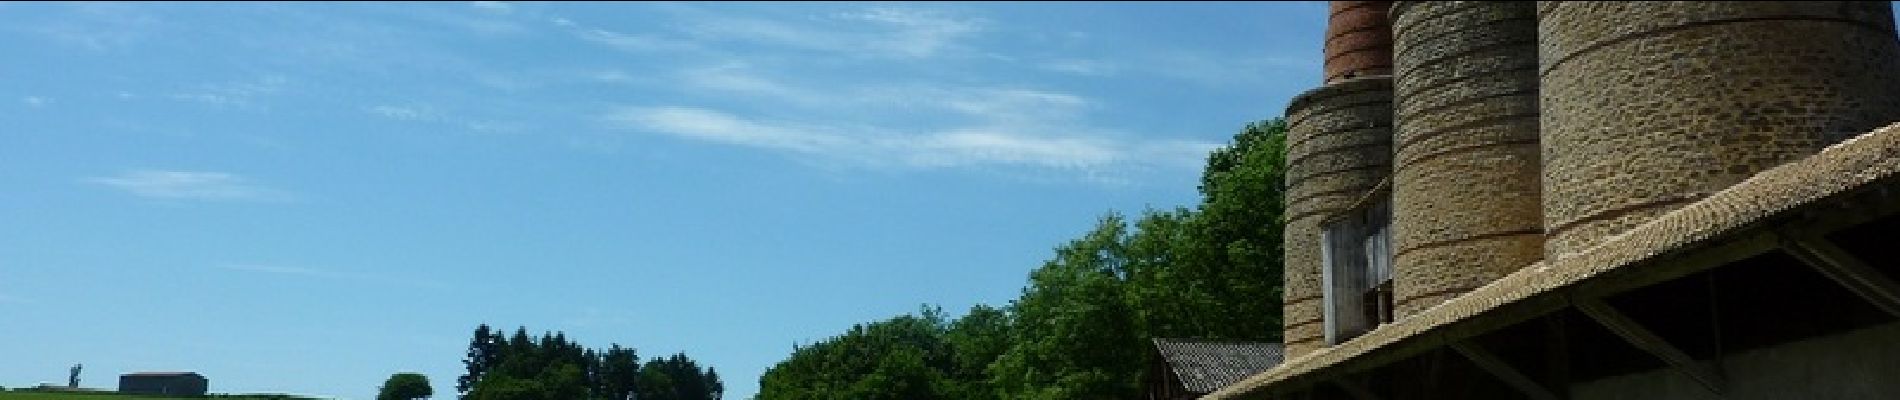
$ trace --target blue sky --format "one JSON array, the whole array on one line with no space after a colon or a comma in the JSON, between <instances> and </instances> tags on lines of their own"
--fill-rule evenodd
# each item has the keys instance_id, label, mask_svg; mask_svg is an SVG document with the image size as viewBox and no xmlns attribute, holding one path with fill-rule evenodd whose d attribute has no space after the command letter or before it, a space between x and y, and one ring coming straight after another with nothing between
<instances>
[{"instance_id":1,"label":"blue sky","mask_svg":"<svg viewBox=\"0 0 1900 400\"><path fill-rule=\"evenodd\" d=\"M867 322L937 304L957 316L974 303L1003 304L1017 295L1028 272L1107 212L1191 205L1203 155L1250 121L1279 116L1288 98L1318 84L1323 3L82 3L0 3L0 101L0 293L0 386L63 382L68 365L85 363L84 385L111 388L120 372L191 369L207 375L215 392L289 392L366 399L392 371L422 371L447 395L475 324L562 331L589 346L630 345L645 358L682 351L718 369L736 399L755 393L758 375L792 349Z\"/></svg>"}]
</instances>

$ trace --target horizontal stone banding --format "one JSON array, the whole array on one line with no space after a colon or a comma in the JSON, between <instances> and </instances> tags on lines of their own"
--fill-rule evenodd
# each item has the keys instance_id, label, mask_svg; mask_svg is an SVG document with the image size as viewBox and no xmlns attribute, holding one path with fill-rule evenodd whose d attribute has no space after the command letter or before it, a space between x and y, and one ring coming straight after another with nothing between
<instances>
[{"instance_id":1,"label":"horizontal stone banding","mask_svg":"<svg viewBox=\"0 0 1900 400\"><path fill-rule=\"evenodd\" d=\"M1540 229L1527 229L1520 230L1496 232L1474 235L1456 239L1447 240L1424 243L1398 250L1394 254L1394 258L1403 257L1412 252L1417 251L1465 243L1513 236L1536 235L1542 235L1544 232Z\"/></svg>"},{"instance_id":2,"label":"horizontal stone banding","mask_svg":"<svg viewBox=\"0 0 1900 400\"><path fill-rule=\"evenodd\" d=\"M1474 49L1470 49L1449 53L1444 57L1418 62L1408 60L1394 64L1407 67L1394 72L1395 79L1406 84L1396 89L1398 98L1409 98L1426 89L1441 87L1448 82L1433 81L1425 80L1434 77L1456 76L1450 80L1461 80L1476 76L1488 76L1509 71L1516 68L1529 68L1534 70L1537 66L1537 58L1520 55L1523 47L1536 46L1534 39L1520 42L1508 43ZM1481 61L1497 61L1504 66L1487 68Z\"/></svg>"},{"instance_id":3,"label":"horizontal stone banding","mask_svg":"<svg viewBox=\"0 0 1900 400\"><path fill-rule=\"evenodd\" d=\"M1318 324L1323 322L1323 317L1318 319L1311 319L1303 321L1288 324L1284 325L1284 328L1291 329L1302 327L1309 325Z\"/></svg>"},{"instance_id":4,"label":"horizontal stone banding","mask_svg":"<svg viewBox=\"0 0 1900 400\"><path fill-rule=\"evenodd\" d=\"M1535 29L1518 35L1508 35L1501 32L1494 37L1481 37L1479 43L1474 45L1455 46L1468 52L1503 46L1536 44ZM1536 21L1531 17L1512 17L1486 21L1465 26L1456 27L1455 31L1459 32L1515 25L1529 25ZM1436 47L1427 45L1445 45L1432 41L1415 43L1400 41L1394 45L1394 58L1412 60L1414 53L1428 51ZM1456 58L1454 54L1437 54L1438 57L1424 58L1420 63L1427 63L1448 58ZM1432 38L1438 40L1470 40L1469 38L1452 35L1444 35Z\"/></svg>"},{"instance_id":5,"label":"horizontal stone banding","mask_svg":"<svg viewBox=\"0 0 1900 400\"><path fill-rule=\"evenodd\" d=\"M1539 114L1511 114L1478 119L1438 129L1410 138L1396 145L1395 149L1402 151L1409 149L1414 145L1420 142L1431 139L1437 136L1449 133L1496 124L1506 123L1526 119L1536 119Z\"/></svg>"},{"instance_id":6,"label":"horizontal stone banding","mask_svg":"<svg viewBox=\"0 0 1900 400\"><path fill-rule=\"evenodd\" d=\"M1625 205L1618 207L1602 210L1573 220L1557 223L1548 228L1547 235L1554 236L1560 235L1575 227L1586 224L1617 218L1625 214L1661 207L1666 207L1691 203L1706 196L1706 194L1698 194L1696 195L1663 199Z\"/></svg>"},{"instance_id":7,"label":"horizontal stone banding","mask_svg":"<svg viewBox=\"0 0 1900 400\"><path fill-rule=\"evenodd\" d=\"M1535 139L1518 140L1476 144L1442 149L1439 151L1417 155L1409 159L1402 159L1396 165L1394 173L1399 174L1410 168L1433 160L1441 157L1491 149L1496 147L1515 146L1536 146L1539 142Z\"/></svg>"},{"instance_id":8,"label":"horizontal stone banding","mask_svg":"<svg viewBox=\"0 0 1900 400\"><path fill-rule=\"evenodd\" d=\"M1297 298L1291 299L1283 301L1283 304L1296 304L1310 301L1314 301L1322 299L1324 297L1321 295L1313 295Z\"/></svg>"},{"instance_id":9,"label":"horizontal stone banding","mask_svg":"<svg viewBox=\"0 0 1900 400\"><path fill-rule=\"evenodd\" d=\"M1366 145L1372 143L1389 143L1390 126L1370 126L1358 128L1341 128L1329 133L1323 133L1301 136L1297 142L1289 141L1286 146L1288 157L1303 155L1307 153L1325 151L1320 149ZM1337 143L1312 143L1320 140L1337 140ZM1310 144L1319 148L1316 149L1308 149L1304 147ZM1377 132L1358 132L1367 130L1377 130Z\"/></svg>"},{"instance_id":10,"label":"horizontal stone banding","mask_svg":"<svg viewBox=\"0 0 1900 400\"><path fill-rule=\"evenodd\" d=\"M1383 164L1376 164L1372 165L1365 165L1361 166L1315 173L1310 175L1301 177L1295 180L1291 180L1288 185L1290 187L1297 186L1302 182L1309 179L1338 174L1354 172L1360 171L1375 170L1389 167L1389 165Z\"/></svg>"},{"instance_id":11,"label":"horizontal stone banding","mask_svg":"<svg viewBox=\"0 0 1900 400\"><path fill-rule=\"evenodd\" d=\"M1395 299L1394 304L1396 308L1402 308L1410 306L1413 302L1423 299L1452 295L1469 292L1477 288L1475 287L1468 287L1466 288L1452 288L1423 293L1399 299Z\"/></svg>"},{"instance_id":12,"label":"horizontal stone banding","mask_svg":"<svg viewBox=\"0 0 1900 400\"><path fill-rule=\"evenodd\" d=\"M1374 186L1369 185L1342 189L1330 190L1321 192L1309 193L1297 199L1292 199L1287 201L1288 205L1303 204L1314 199L1330 196L1349 195L1360 195L1374 188Z\"/></svg>"},{"instance_id":13,"label":"horizontal stone banding","mask_svg":"<svg viewBox=\"0 0 1900 400\"><path fill-rule=\"evenodd\" d=\"M1526 96L1530 98L1530 102L1535 103L1538 93L1535 87L1518 89L1501 93L1488 93L1429 105L1417 110L1397 114L1396 118L1401 125L1417 116L1437 113L1444 110L1457 107L1470 106L1480 103L1490 102L1505 98ZM1494 74L1491 78L1497 78Z\"/></svg>"},{"instance_id":14,"label":"horizontal stone banding","mask_svg":"<svg viewBox=\"0 0 1900 400\"><path fill-rule=\"evenodd\" d=\"M1421 82L1399 78L1407 84L1397 89L1395 93L1395 99L1409 99L1423 91L1468 84L1472 81L1484 79L1496 79L1501 76L1508 76L1515 73L1532 74L1536 68L1535 59L1520 66L1515 66L1475 73L1465 74L1441 81ZM1405 72L1415 71L1415 69L1409 69ZM1534 86L1531 91L1535 93Z\"/></svg>"},{"instance_id":15,"label":"horizontal stone banding","mask_svg":"<svg viewBox=\"0 0 1900 400\"><path fill-rule=\"evenodd\" d=\"M1540 76L1547 75L1563 66L1574 58L1594 52L1609 46L1634 40L1664 35L1681 31L1720 25L1767 22L1818 22L1843 24L1868 30L1878 34L1892 34L1891 29L1859 20L1843 18L1833 18L1796 15L1792 16L1777 16L1723 19L1693 22L1648 30L1592 42L1577 49L1557 56L1552 62L1543 64Z\"/></svg>"},{"instance_id":16,"label":"horizontal stone banding","mask_svg":"<svg viewBox=\"0 0 1900 400\"><path fill-rule=\"evenodd\" d=\"M1292 115L1287 122L1289 126L1305 124L1310 118L1318 118L1322 116L1334 116L1342 110L1375 107L1390 107L1391 100L1387 94L1372 94L1374 99L1351 103L1335 105L1329 107L1311 110L1303 110Z\"/></svg>"},{"instance_id":17,"label":"horizontal stone banding","mask_svg":"<svg viewBox=\"0 0 1900 400\"><path fill-rule=\"evenodd\" d=\"M1287 165L1296 164L1314 157L1364 150L1370 148L1390 148L1390 142L1369 142L1328 148L1300 154L1295 158L1290 158L1286 161Z\"/></svg>"},{"instance_id":18,"label":"horizontal stone banding","mask_svg":"<svg viewBox=\"0 0 1900 400\"><path fill-rule=\"evenodd\" d=\"M1285 345L1290 346L1310 343L1322 340L1324 336L1315 336L1298 339L1289 339L1285 341Z\"/></svg>"}]
</instances>

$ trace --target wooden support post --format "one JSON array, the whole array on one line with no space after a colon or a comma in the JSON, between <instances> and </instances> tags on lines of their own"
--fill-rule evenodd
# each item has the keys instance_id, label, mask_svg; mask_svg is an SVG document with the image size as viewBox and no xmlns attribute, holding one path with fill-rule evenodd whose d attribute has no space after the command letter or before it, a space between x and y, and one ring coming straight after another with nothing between
<instances>
[{"instance_id":1,"label":"wooden support post","mask_svg":"<svg viewBox=\"0 0 1900 400\"><path fill-rule=\"evenodd\" d=\"M1900 285L1856 257L1823 238L1794 235L1786 236L1783 245L1784 250L1828 277L1871 304L1893 316L1900 317Z\"/></svg>"},{"instance_id":2,"label":"wooden support post","mask_svg":"<svg viewBox=\"0 0 1900 400\"><path fill-rule=\"evenodd\" d=\"M1331 379L1331 382L1345 391L1352 397L1357 400L1379 400L1379 397L1361 384L1343 377Z\"/></svg>"},{"instance_id":3,"label":"wooden support post","mask_svg":"<svg viewBox=\"0 0 1900 400\"><path fill-rule=\"evenodd\" d=\"M1546 355L1548 375L1545 382L1555 387L1560 394L1567 395L1571 377L1570 349L1568 327L1565 313L1554 313L1543 318L1547 332L1547 348Z\"/></svg>"},{"instance_id":4,"label":"wooden support post","mask_svg":"<svg viewBox=\"0 0 1900 400\"><path fill-rule=\"evenodd\" d=\"M1598 298L1575 298L1572 303L1582 312L1634 346L1654 355L1676 370L1699 382L1712 393L1720 395L1723 391L1724 381L1717 371L1696 361L1690 356Z\"/></svg>"},{"instance_id":5,"label":"wooden support post","mask_svg":"<svg viewBox=\"0 0 1900 400\"><path fill-rule=\"evenodd\" d=\"M1450 347L1481 368L1534 400L1558 400L1559 397L1543 385L1536 382L1472 340L1450 342Z\"/></svg>"}]
</instances>

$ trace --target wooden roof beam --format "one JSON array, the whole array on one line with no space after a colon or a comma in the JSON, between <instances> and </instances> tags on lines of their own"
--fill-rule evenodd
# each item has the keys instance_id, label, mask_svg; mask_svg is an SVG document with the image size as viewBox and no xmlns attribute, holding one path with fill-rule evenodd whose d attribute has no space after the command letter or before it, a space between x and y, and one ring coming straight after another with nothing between
<instances>
[{"instance_id":1,"label":"wooden roof beam","mask_svg":"<svg viewBox=\"0 0 1900 400\"><path fill-rule=\"evenodd\" d=\"M1817 236L1790 234L1784 237L1783 250L1878 308L1896 317L1900 317L1900 285L1860 259L1829 241Z\"/></svg>"},{"instance_id":2,"label":"wooden roof beam","mask_svg":"<svg viewBox=\"0 0 1900 400\"><path fill-rule=\"evenodd\" d=\"M1686 375L1701 384L1712 393L1720 396L1726 383L1717 370L1696 361L1695 359L1599 298L1573 298L1573 305L1580 311L1605 327L1634 346L1655 356L1677 371Z\"/></svg>"},{"instance_id":3,"label":"wooden roof beam","mask_svg":"<svg viewBox=\"0 0 1900 400\"><path fill-rule=\"evenodd\" d=\"M1450 347L1481 368L1534 400L1560 400L1560 397L1549 389L1520 372L1509 364L1474 341L1470 340L1451 342Z\"/></svg>"}]
</instances>

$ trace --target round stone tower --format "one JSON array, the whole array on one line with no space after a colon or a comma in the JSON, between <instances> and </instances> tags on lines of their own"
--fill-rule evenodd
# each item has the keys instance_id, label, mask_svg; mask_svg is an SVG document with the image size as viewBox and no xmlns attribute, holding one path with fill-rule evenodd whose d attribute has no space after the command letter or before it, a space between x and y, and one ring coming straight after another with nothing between
<instances>
[{"instance_id":1,"label":"round stone tower","mask_svg":"<svg viewBox=\"0 0 1900 400\"><path fill-rule=\"evenodd\" d=\"M1354 77L1390 75L1392 67L1392 31L1387 16L1391 1L1330 1L1330 13L1324 46L1324 62L1323 66L1324 82L1329 83Z\"/></svg>"},{"instance_id":2,"label":"round stone tower","mask_svg":"<svg viewBox=\"0 0 1900 400\"><path fill-rule=\"evenodd\" d=\"M1404 1L1393 4L1396 121L1392 205L1394 314L1403 318L1485 284L1543 258L1543 242L1538 120L1537 31L1535 4L1527 2L1446 2Z\"/></svg>"},{"instance_id":3,"label":"round stone tower","mask_svg":"<svg viewBox=\"0 0 1900 400\"><path fill-rule=\"evenodd\" d=\"M1321 235L1321 221L1352 206L1354 202L1376 187L1390 173L1391 141L1392 81L1387 75L1342 80L1306 92L1292 99L1288 109L1286 196L1285 212L1288 219L1284 232L1285 270L1284 298L1285 350L1289 358L1324 346Z\"/></svg>"},{"instance_id":4,"label":"round stone tower","mask_svg":"<svg viewBox=\"0 0 1900 400\"><path fill-rule=\"evenodd\" d=\"M1757 172L1812 153L1825 146L1900 119L1900 54L1889 2L1793 1L1761 2L1542 2L1538 3L1544 219L1547 259L1584 251L1607 238L1738 182Z\"/></svg>"}]
</instances>

